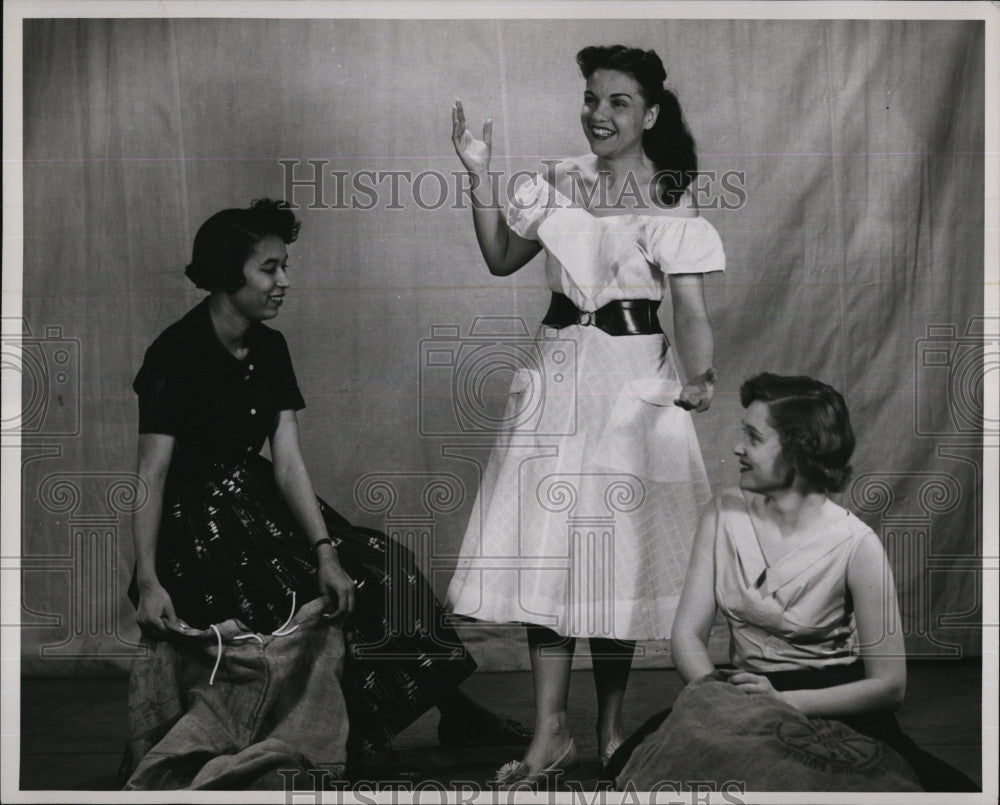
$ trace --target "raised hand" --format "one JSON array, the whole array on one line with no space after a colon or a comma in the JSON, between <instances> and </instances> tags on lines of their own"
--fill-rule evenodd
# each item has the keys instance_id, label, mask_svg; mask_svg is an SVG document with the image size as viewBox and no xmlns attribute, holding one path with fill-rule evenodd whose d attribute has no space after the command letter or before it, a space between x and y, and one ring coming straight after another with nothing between
<instances>
[{"instance_id":1,"label":"raised hand","mask_svg":"<svg viewBox=\"0 0 1000 805\"><path fill-rule=\"evenodd\" d=\"M483 126L482 140L477 140L467 128L461 100L456 100L452 110L452 121L453 125L452 138L455 150L467 171L479 175L485 175L490 163L492 147L492 119L487 119Z\"/></svg>"}]
</instances>

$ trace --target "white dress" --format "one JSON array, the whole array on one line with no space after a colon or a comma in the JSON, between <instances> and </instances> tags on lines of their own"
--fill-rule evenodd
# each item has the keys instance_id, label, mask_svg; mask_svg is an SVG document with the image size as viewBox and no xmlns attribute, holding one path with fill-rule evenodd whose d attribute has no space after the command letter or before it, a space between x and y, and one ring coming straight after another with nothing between
<instances>
[{"instance_id":1,"label":"white dress","mask_svg":"<svg viewBox=\"0 0 1000 805\"><path fill-rule=\"evenodd\" d=\"M488 461L448 592L448 602L455 614L490 622L539 624L563 636L648 640L669 638L700 510L710 498L710 490L691 415L673 404L682 387L663 335L611 336L594 326L574 325L558 329L542 325L537 332L531 357L514 375L501 431ZM633 214L598 217L576 206L538 175L520 187L506 210L508 224L520 237L539 241L545 249L548 287L569 297L581 311L593 311L617 299L662 299L667 274L723 271L726 261L718 234L706 219Z\"/></svg>"}]
</instances>

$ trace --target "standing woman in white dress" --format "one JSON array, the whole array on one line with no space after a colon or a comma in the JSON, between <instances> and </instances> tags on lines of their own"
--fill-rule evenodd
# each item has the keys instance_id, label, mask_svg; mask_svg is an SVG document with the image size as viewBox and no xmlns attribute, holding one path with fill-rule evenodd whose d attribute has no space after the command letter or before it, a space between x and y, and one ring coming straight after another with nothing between
<instances>
[{"instance_id":1,"label":"standing woman in white dress","mask_svg":"<svg viewBox=\"0 0 1000 805\"><path fill-rule=\"evenodd\" d=\"M492 121L486 120L481 141L468 132L460 101L453 108L453 143L471 179L475 232L490 273L502 277L518 271L543 249L552 302L535 338L535 357L514 375L504 420L482 481L447 598L456 614L493 623L526 623L536 702L535 736L522 761L504 765L495 779L500 788L533 781L577 764L577 750L567 725L567 696L576 637L589 637L598 702L598 751L603 764L623 739L622 705L636 641L669 638L699 511L711 495L690 412L708 410L713 394L713 334L703 295L703 273L724 270L724 252L716 230L699 215L688 188L696 169L695 147L675 95L662 86L667 74L655 52L616 46L583 48L576 57L586 82L580 119L592 154L559 162L522 184L505 207L497 203L489 185ZM656 312L668 286L675 334L688 380L682 384Z\"/></svg>"}]
</instances>

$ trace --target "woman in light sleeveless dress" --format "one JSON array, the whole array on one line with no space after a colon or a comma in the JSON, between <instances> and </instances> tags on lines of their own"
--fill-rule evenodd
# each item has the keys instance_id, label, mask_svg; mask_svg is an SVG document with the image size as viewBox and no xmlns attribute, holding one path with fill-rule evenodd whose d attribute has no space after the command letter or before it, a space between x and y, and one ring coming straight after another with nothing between
<instances>
[{"instance_id":1,"label":"woman in light sleeveless dress","mask_svg":"<svg viewBox=\"0 0 1000 805\"><path fill-rule=\"evenodd\" d=\"M662 86L666 75L656 53L617 46L584 48L576 57L586 80L581 121L593 154L555 164L522 184L504 208L490 198L491 121L487 121L480 141L467 130L460 101L453 111L453 141L472 183L475 233L491 274L512 275L543 249L551 304L522 366L514 374L507 405L468 526L447 600L456 614L494 623L526 624L536 697L535 737L522 761L503 766L495 781L504 788L576 765L577 751L566 721L568 683L576 638L589 638L598 698L598 749L604 762L623 738L621 709L636 640L668 639L699 511L711 495L690 412L707 410L713 394L713 336L704 301L703 274L724 270L725 256L716 229L699 215L688 188L696 163L694 144L674 94ZM676 336L688 380L683 382L656 313L668 288Z\"/></svg>"},{"instance_id":2,"label":"woman in light sleeveless dress","mask_svg":"<svg viewBox=\"0 0 1000 805\"><path fill-rule=\"evenodd\" d=\"M828 498L849 481L855 439L844 399L834 388L808 377L786 377L765 373L746 381L739 392L744 408L743 433L733 451L740 462L740 487L722 491L703 511L674 628L672 648L678 672L688 684L716 671L707 649L708 635L718 610L730 625L732 672L726 681L748 694L774 696L808 717L835 720L896 750L926 791L977 791L978 786L961 772L923 750L902 732L892 712L902 705L906 684L906 659L902 632L892 626L901 622L891 570L879 538L866 524ZM620 785L671 774L668 757L674 752L666 739L669 709L650 718L613 756L604 773ZM720 757L740 755L740 735L735 734ZM729 769L717 768L718 781L729 779Z\"/></svg>"}]
</instances>

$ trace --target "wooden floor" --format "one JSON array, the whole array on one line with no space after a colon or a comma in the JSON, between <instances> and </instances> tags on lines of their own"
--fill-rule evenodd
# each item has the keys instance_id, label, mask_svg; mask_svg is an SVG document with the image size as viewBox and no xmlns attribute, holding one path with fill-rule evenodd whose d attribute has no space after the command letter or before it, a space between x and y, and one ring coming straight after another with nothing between
<instances>
[{"instance_id":1,"label":"wooden floor","mask_svg":"<svg viewBox=\"0 0 1000 805\"><path fill-rule=\"evenodd\" d=\"M126 735L127 680L123 677L72 679L23 679L22 688L20 780L22 790L112 790ZM978 663L960 662L910 664L906 704L898 717L904 729L923 748L952 764L981 785L981 671ZM517 749L485 748L438 751L436 741L436 711L429 712L398 737L395 743L401 764L420 770L447 786L453 779L484 783L502 763L517 757ZM475 673L462 688L486 706L530 724L532 711L532 690L529 672ZM599 775L594 729L595 707L591 672L574 671L571 690L571 726L581 753L582 764L568 776L590 789ZM648 715L671 704L682 686L673 671L642 670L633 672L626 701L626 728L636 728Z\"/></svg>"}]
</instances>

